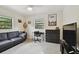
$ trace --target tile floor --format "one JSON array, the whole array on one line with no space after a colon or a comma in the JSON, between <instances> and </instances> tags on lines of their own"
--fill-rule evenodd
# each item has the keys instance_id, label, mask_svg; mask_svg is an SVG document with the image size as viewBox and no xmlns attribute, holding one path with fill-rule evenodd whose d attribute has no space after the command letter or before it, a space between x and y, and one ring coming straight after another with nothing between
<instances>
[{"instance_id":1,"label":"tile floor","mask_svg":"<svg viewBox=\"0 0 79 59\"><path fill-rule=\"evenodd\" d=\"M53 43L41 42L42 43L36 42L37 43L33 42L26 42L26 41L14 47L3 52L0 54L60 54L60 45L58 44Z\"/></svg>"}]
</instances>

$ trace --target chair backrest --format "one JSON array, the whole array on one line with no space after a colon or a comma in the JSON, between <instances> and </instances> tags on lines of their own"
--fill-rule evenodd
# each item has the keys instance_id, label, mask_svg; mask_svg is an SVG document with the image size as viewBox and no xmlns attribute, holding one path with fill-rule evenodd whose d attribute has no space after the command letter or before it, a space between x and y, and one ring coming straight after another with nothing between
<instances>
[{"instance_id":1,"label":"chair backrest","mask_svg":"<svg viewBox=\"0 0 79 59\"><path fill-rule=\"evenodd\" d=\"M35 31L34 34L34 36L39 36L39 31Z\"/></svg>"},{"instance_id":2,"label":"chair backrest","mask_svg":"<svg viewBox=\"0 0 79 59\"><path fill-rule=\"evenodd\" d=\"M75 53L75 49L64 40L61 42L62 45L65 49L68 54L70 53L68 52L74 51Z\"/></svg>"}]
</instances>

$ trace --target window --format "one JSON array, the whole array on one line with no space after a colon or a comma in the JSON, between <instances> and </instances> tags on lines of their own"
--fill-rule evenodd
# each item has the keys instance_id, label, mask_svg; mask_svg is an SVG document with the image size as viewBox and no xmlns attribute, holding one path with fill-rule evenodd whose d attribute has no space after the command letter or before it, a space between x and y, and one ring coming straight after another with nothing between
<instances>
[{"instance_id":1,"label":"window","mask_svg":"<svg viewBox=\"0 0 79 59\"><path fill-rule=\"evenodd\" d=\"M44 21L41 17L40 19L36 19L35 22L35 29L44 29Z\"/></svg>"}]
</instances>

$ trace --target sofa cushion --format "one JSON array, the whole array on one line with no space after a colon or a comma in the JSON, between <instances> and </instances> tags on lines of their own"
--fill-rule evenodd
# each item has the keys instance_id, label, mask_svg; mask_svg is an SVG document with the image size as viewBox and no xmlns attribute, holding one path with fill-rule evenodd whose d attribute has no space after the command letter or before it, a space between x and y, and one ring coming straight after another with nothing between
<instances>
[{"instance_id":1,"label":"sofa cushion","mask_svg":"<svg viewBox=\"0 0 79 59\"><path fill-rule=\"evenodd\" d=\"M15 37L17 38L12 38L11 41L23 40L22 39L21 37Z\"/></svg>"},{"instance_id":2,"label":"sofa cushion","mask_svg":"<svg viewBox=\"0 0 79 59\"><path fill-rule=\"evenodd\" d=\"M11 40L4 40L6 41L1 41L0 44L0 53L6 50L11 47L12 47L12 43Z\"/></svg>"},{"instance_id":3,"label":"sofa cushion","mask_svg":"<svg viewBox=\"0 0 79 59\"><path fill-rule=\"evenodd\" d=\"M3 46L5 43L5 45L11 42L10 40L4 40L6 41L1 41L0 44L0 46Z\"/></svg>"},{"instance_id":4,"label":"sofa cushion","mask_svg":"<svg viewBox=\"0 0 79 59\"><path fill-rule=\"evenodd\" d=\"M8 33L0 33L0 41L3 41L8 39L7 34Z\"/></svg>"},{"instance_id":5,"label":"sofa cushion","mask_svg":"<svg viewBox=\"0 0 79 59\"><path fill-rule=\"evenodd\" d=\"M8 33L8 37L9 39L14 38L19 36L19 32L17 31L13 31L15 32L10 32Z\"/></svg>"}]
</instances>

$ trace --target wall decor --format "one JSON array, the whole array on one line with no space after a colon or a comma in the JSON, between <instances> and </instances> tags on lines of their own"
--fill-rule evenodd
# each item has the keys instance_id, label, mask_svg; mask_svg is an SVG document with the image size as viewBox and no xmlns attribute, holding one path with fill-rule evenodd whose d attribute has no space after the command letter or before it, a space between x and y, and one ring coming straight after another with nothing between
<instances>
[{"instance_id":1,"label":"wall decor","mask_svg":"<svg viewBox=\"0 0 79 59\"><path fill-rule=\"evenodd\" d=\"M0 29L11 29L12 27L12 18L7 16L0 16Z\"/></svg>"},{"instance_id":2,"label":"wall decor","mask_svg":"<svg viewBox=\"0 0 79 59\"><path fill-rule=\"evenodd\" d=\"M28 21L28 24L31 24L31 21Z\"/></svg>"},{"instance_id":3,"label":"wall decor","mask_svg":"<svg viewBox=\"0 0 79 59\"><path fill-rule=\"evenodd\" d=\"M44 19L42 18L37 18L39 19L35 19L35 29L44 29Z\"/></svg>"},{"instance_id":4,"label":"wall decor","mask_svg":"<svg viewBox=\"0 0 79 59\"><path fill-rule=\"evenodd\" d=\"M57 24L57 14L49 14L48 17L48 26L56 26Z\"/></svg>"},{"instance_id":5,"label":"wall decor","mask_svg":"<svg viewBox=\"0 0 79 59\"><path fill-rule=\"evenodd\" d=\"M59 27L56 27L56 30L59 30Z\"/></svg>"},{"instance_id":6,"label":"wall decor","mask_svg":"<svg viewBox=\"0 0 79 59\"><path fill-rule=\"evenodd\" d=\"M24 29L28 28L27 27L27 25L25 21L23 25Z\"/></svg>"},{"instance_id":7,"label":"wall decor","mask_svg":"<svg viewBox=\"0 0 79 59\"><path fill-rule=\"evenodd\" d=\"M22 22L19 18L18 21L20 24Z\"/></svg>"}]
</instances>

